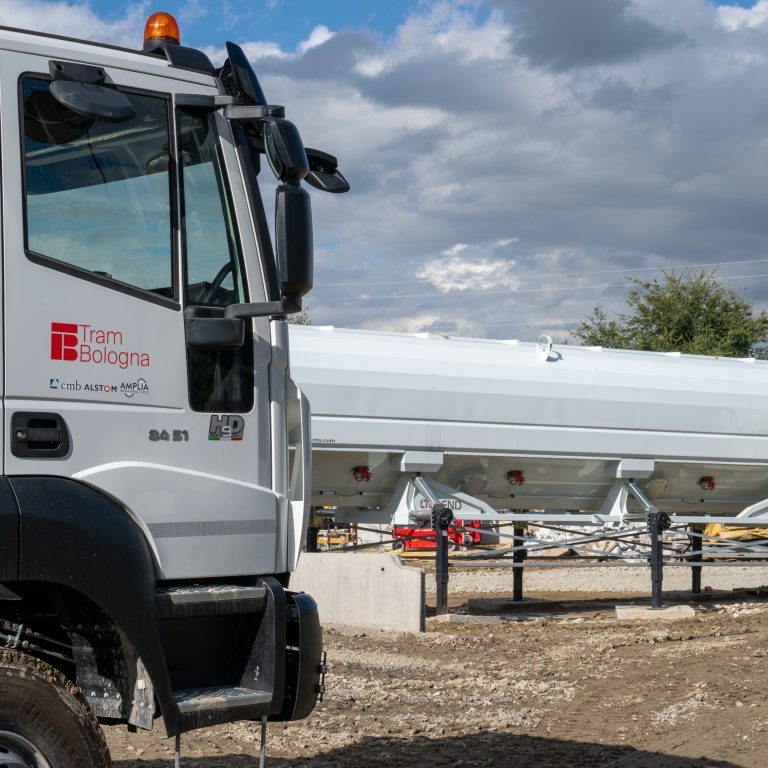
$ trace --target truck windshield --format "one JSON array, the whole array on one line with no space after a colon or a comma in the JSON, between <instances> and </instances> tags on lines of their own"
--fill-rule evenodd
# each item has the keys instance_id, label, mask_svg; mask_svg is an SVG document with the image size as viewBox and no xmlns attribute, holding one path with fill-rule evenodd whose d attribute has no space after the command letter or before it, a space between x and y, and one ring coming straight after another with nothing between
<instances>
[{"instance_id":1,"label":"truck windshield","mask_svg":"<svg viewBox=\"0 0 768 768\"><path fill-rule=\"evenodd\" d=\"M137 114L129 121L118 125L87 120L59 104L50 93L48 81L26 77L22 89L25 170L26 250L146 291L173 298L169 117L168 99L131 92L130 98Z\"/></svg>"}]
</instances>

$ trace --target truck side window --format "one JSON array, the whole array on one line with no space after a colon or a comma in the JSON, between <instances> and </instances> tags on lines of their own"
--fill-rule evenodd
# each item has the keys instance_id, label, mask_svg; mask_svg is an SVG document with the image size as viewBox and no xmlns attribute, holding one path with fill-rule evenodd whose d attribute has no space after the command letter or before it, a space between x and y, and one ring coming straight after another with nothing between
<instances>
[{"instance_id":1,"label":"truck side window","mask_svg":"<svg viewBox=\"0 0 768 768\"><path fill-rule=\"evenodd\" d=\"M244 301L239 254L229 196L217 144L218 139L212 115L197 116L179 112L179 142L182 177L187 303L208 306L226 306Z\"/></svg>"},{"instance_id":2,"label":"truck side window","mask_svg":"<svg viewBox=\"0 0 768 768\"><path fill-rule=\"evenodd\" d=\"M212 115L195 115L180 111L178 120L179 152L180 157L185 268L185 295L187 304L215 307L223 307L246 300L234 220L224 170L218 148L218 136ZM249 332L242 347L236 350L188 349L189 397L193 411L248 413L254 405L253 341Z\"/></svg>"},{"instance_id":3,"label":"truck side window","mask_svg":"<svg viewBox=\"0 0 768 768\"><path fill-rule=\"evenodd\" d=\"M118 124L95 121L79 116L57 102L50 93L48 81L29 77L23 80L22 93L25 171L26 251L129 286L173 299L171 201L168 101L162 97L133 93L129 96L137 114L130 121Z\"/></svg>"}]
</instances>

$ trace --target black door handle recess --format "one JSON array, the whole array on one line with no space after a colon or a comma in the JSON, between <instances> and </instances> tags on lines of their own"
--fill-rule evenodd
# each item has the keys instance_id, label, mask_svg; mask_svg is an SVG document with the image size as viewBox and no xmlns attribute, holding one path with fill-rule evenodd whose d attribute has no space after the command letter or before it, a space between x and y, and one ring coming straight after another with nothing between
<instances>
[{"instance_id":1,"label":"black door handle recess","mask_svg":"<svg viewBox=\"0 0 768 768\"><path fill-rule=\"evenodd\" d=\"M70 445L69 431L64 420L59 414L51 413L27 412L14 412L11 418L11 451L14 456L21 458L60 458L65 456L69 453Z\"/></svg>"}]
</instances>

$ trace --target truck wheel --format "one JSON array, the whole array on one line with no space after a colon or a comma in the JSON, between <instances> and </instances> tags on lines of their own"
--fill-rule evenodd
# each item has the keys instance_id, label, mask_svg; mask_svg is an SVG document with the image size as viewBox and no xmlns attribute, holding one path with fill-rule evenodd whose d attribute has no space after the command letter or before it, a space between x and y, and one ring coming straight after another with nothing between
<instances>
[{"instance_id":1,"label":"truck wheel","mask_svg":"<svg viewBox=\"0 0 768 768\"><path fill-rule=\"evenodd\" d=\"M16 652L4 650L0 652L0 768L100 768L110 768L111 762L104 736L90 708L76 686L55 669L41 660Z\"/></svg>"}]
</instances>

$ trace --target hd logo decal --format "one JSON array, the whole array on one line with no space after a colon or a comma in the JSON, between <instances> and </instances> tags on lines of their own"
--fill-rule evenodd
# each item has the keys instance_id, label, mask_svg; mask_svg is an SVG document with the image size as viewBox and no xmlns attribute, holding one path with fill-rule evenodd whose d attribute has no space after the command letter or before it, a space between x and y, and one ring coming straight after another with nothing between
<instances>
[{"instance_id":1,"label":"hd logo decal","mask_svg":"<svg viewBox=\"0 0 768 768\"><path fill-rule=\"evenodd\" d=\"M243 441L243 436L245 423L243 417L236 415L213 415L210 420L209 433L208 439L214 441L226 440L235 441Z\"/></svg>"}]
</instances>

